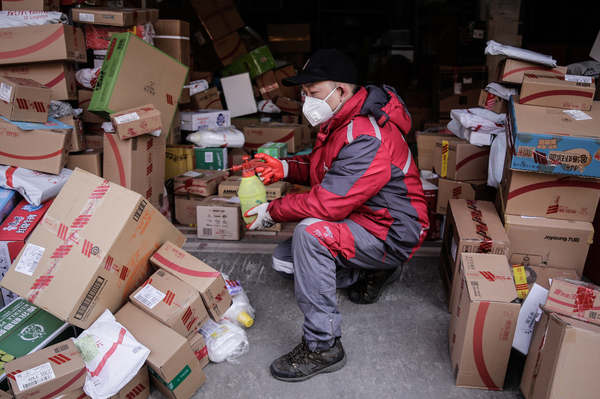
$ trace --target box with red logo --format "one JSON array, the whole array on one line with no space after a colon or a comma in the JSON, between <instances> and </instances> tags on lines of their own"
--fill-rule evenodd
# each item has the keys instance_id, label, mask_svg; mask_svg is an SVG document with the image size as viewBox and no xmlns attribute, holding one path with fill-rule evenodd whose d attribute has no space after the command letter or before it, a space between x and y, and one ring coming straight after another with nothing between
<instances>
[{"instance_id":1,"label":"box with red logo","mask_svg":"<svg viewBox=\"0 0 600 399\"><path fill-rule=\"evenodd\" d=\"M520 92L519 104L521 104L587 111L591 109L596 87L594 78L587 76L575 76L571 75L559 76L546 76L526 73L524 77Z\"/></svg>"},{"instance_id":2,"label":"box with red logo","mask_svg":"<svg viewBox=\"0 0 600 399\"><path fill-rule=\"evenodd\" d=\"M482 147L474 145L465 140L450 136L447 138L439 138L436 140L433 159L433 169L440 177L457 180L487 180L488 176L488 163L490 151L490 146Z\"/></svg>"},{"instance_id":3,"label":"box with red logo","mask_svg":"<svg viewBox=\"0 0 600 399\"><path fill-rule=\"evenodd\" d=\"M274 142L287 143L288 149L288 153L291 154L298 152L310 145L310 130L307 125L295 125L279 123L259 123L261 124L252 125L244 127L245 142L244 147L247 151L255 151L264 144L270 142Z\"/></svg>"},{"instance_id":4,"label":"box with red logo","mask_svg":"<svg viewBox=\"0 0 600 399\"><path fill-rule=\"evenodd\" d=\"M208 320L208 314L198 291L190 285L165 270L158 270L140 287L129 296L130 301L143 310L184 337L188 339Z\"/></svg>"},{"instance_id":5,"label":"box with red logo","mask_svg":"<svg viewBox=\"0 0 600 399\"><path fill-rule=\"evenodd\" d=\"M83 387L86 376L86 365L72 340L68 339L57 344L40 350L6 363L4 367L8 377L11 388L16 399L34 399L59 396Z\"/></svg>"},{"instance_id":6,"label":"box with red logo","mask_svg":"<svg viewBox=\"0 0 600 399\"><path fill-rule=\"evenodd\" d=\"M438 181L438 194L437 205L435 211L438 214L443 215L447 214L448 199L458 199L477 200L492 201L494 198L495 190L491 187L487 185L487 180L475 180L459 181L441 178Z\"/></svg>"},{"instance_id":7,"label":"box with red logo","mask_svg":"<svg viewBox=\"0 0 600 399\"><path fill-rule=\"evenodd\" d=\"M24 246L29 236L41 220L53 201L53 198L47 201L38 206L30 205L24 198L13 211L8 216L0 226L0 281L5 274L10 266Z\"/></svg>"},{"instance_id":8,"label":"box with red logo","mask_svg":"<svg viewBox=\"0 0 600 399\"><path fill-rule=\"evenodd\" d=\"M208 89L201 92L195 94L190 97L190 103L191 109L196 110L215 109L219 110L223 110L223 105L221 101L220 94L216 86Z\"/></svg>"},{"instance_id":9,"label":"box with red logo","mask_svg":"<svg viewBox=\"0 0 600 399\"><path fill-rule=\"evenodd\" d=\"M545 305L548 310L564 315L596 324L600 324L600 287L596 285L582 281L574 280L562 276L553 279Z\"/></svg>"},{"instance_id":10,"label":"box with red logo","mask_svg":"<svg viewBox=\"0 0 600 399\"><path fill-rule=\"evenodd\" d=\"M77 88L74 65L70 63L62 62L48 62L50 63L9 65L0 68L0 76L19 77L32 79L51 89L52 93L52 100L66 101L67 100L77 100Z\"/></svg>"},{"instance_id":11,"label":"box with red logo","mask_svg":"<svg viewBox=\"0 0 600 399\"><path fill-rule=\"evenodd\" d=\"M191 336L188 340L202 368L209 363L208 352L205 341L203 335L198 332Z\"/></svg>"},{"instance_id":12,"label":"box with red logo","mask_svg":"<svg viewBox=\"0 0 600 399\"><path fill-rule=\"evenodd\" d=\"M440 274L447 301L449 313L455 307L456 297L453 287L458 274L461 253L481 253L505 255L509 249L510 242L503 225L492 202L486 201L476 201L460 199L449 199L448 204L448 212L445 224L440 259Z\"/></svg>"},{"instance_id":13,"label":"box with red logo","mask_svg":"<svg viewBox=\"0 0 600 399\"><path fill-rule=\"evenodd\" d=\"M488 92L485 90L481 90L478 106L497 113L506 113L508 108L508 101L498 96Z\"/></svg>"},{"instance_id":14,"label":"box with red logo","mask_svg":"<svg viewBox=\"0 0 600 399\"><path fill-rule=\"evenodd\" d=\"M495 81L512 84L522 84L524 77L526 73L534 73L538 75L551 76L564 76L567 72L567 66L558 66L554 68L547 67L537 63L523 61L515 59L505 58L500 61L497 66L497 77Z\"/></svg>"},{"instance_id":15,"label":"box with red logo","mask_svg":"<svg viewBox=\"0 0 600 399\"><path fill-rule=\"evenodd\" d=\"M48 119L48 114L52 93L51 89L31 79L19 77L0 76L0 115L10 120L47 123Z\"/></svg>"},{"instance_id":16,"label":"box with red logo","mask_svg":"<svg viewBox=\"0 0 600 399\"><path fill-rule=\"evenodd\" d=\"M148 367L147 365L143 365L135 376L121 389L114 395L106 399L147 399L150 395L150 388ZM83 387L60 397L60 399L92 399L84 392Z\"/></svg>"},{"instance_id":17,"label":"box with red logo","mask_svg":"<svg viewBox=\"0 0 600 399\"><path fill-rule=\"evenodd\" d=\"M161 113L151 104L145 105L110 114L110 119L113 125L115 132L121 140L154 132L162 129ZM166 132L161 135L166 136Z\"/></svg>"},{"instance_id":18,"label":"box with red logo","mask_svg":"<svg viewBox=\"0 0 600 399\"><path fill-rule=\"evenodd\" d=\"M229 177L229 172L200 169L195 169L174 177L174 193L180 195L198 195L206 197L217 193L219 184L224 181Z\"/></svg>"},{"instance_id":19,"label":"box with red logo","mask_svg":"<svg viewBox=\"0 0 600 399\"><path fill-rule=\"evenodd\" d=\"M199 291L206 307L210 315L214 320L218 320L230 306L232 301L231 297L226 287L224 279L220 273L200 260L180 248L171 242L167 242L149 259L155 268L165 269L177 277L185 281Z\"/></svg>"},{"instance_id":20,"label":"box with red logo","mask_svg":"<svg viewBox=\"0 0 600 399\"><path fill-rule=\"evenodd\" d=\"M502 390L511 350L520 308L520 304L515 301L518 297L510 266L504 255L462 253L457 285L460 290L455 310L452 314L449 329L449 344L451 360L457 386L494 390Z\"/></svg>"}]
</instances>

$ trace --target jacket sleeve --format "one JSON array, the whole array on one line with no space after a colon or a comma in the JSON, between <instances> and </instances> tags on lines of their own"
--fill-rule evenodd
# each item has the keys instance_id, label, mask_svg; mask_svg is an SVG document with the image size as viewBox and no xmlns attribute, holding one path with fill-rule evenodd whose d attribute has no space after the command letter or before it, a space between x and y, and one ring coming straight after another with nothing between
<instances>
[{"instance_id":1,"label":"jacket sleeve","mask_svg":"<svg viewBox=\"0 0 600 399\"><path fill-rule=\"evenodd\" d=\"M310 164L309 155L299 155L289 158L283 158L287 161L288 167L288 175L285 180L291 183L303 185L310 186Z\"/></svg>"},{"instance_id":2,"label":"jacket sleeve","mask_svg":"<svg viewBox=\"0 0 600 399\"><path fill-rule=\"evenodd\" d=\"M271 202L269 206L269 212L275 222L292 222L311 217L332 221L342 220L366 201L377 193L389 181L391 174L391 162L389 153L387 149L378 138L366 135L360 135L342 149L321 183L313 186L309 193L290 194Z\"/></svg>"}]
</instances>

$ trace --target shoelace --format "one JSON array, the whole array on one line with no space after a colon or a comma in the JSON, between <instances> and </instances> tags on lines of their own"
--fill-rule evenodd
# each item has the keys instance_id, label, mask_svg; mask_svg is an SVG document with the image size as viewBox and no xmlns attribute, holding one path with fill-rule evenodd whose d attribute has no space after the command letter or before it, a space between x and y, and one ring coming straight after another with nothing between
<instances>
[{"instance_id":1,"label":"shoelace","mask_svg":"<svg viewBox=\"0 0 600 399\"><path fill-rule=\"evenodd\" d=\"M308 362L307 353L309 350L304 341L298 345L288 354L286 356L285 360L291 364L295 363L300 364L304 364Z\"/></svg>"}]
</instances>

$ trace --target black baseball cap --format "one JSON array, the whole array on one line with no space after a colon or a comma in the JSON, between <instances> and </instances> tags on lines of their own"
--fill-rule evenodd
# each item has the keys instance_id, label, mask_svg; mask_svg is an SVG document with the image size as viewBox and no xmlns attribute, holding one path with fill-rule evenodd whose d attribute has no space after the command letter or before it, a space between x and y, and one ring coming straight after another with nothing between
<instances>
[{"instance_id":1,"label":"black baseball cap","mask_svg":"<svg viewBox=\"0 0 600 399\"><path fill-rule=\"evenodd\" d=\"M355 84L358 84L358 75L356 67L351 58L343 52L336 49L324 49L318 51L312 55L298 75L282 79L282 84L287 87L302 84L323 81L332 81Z\"/></svg>"}]
</instances>

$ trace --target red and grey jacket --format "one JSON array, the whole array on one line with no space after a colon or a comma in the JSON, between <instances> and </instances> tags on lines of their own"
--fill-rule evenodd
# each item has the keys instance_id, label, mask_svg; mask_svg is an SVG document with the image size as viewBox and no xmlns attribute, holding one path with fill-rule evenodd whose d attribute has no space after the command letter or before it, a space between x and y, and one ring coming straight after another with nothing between
<instances>
[{"instance_id":1,"label":"red and grey jacket","mask_svg":"<svg viewBox=\"0 0 600 399\"><path fill-rule=\"evenodd\" d=\"M346 102L337 114L327 123L321 126L314 149L310 154L286 158L289 166L287 181L312 187L310 192L287 195L271 202L268 209L275 222L294 222L310 217L331 221L340 221L347 218L359 224L376 237L386 242L389 251L395 252L398 257L408 260L421 245L429 227L426 203L418 170L403 135L411 129L411 119L403 102L393 88L383 85L382 87L368 86L362 88Z\"/></svg>"}]
</instances>

